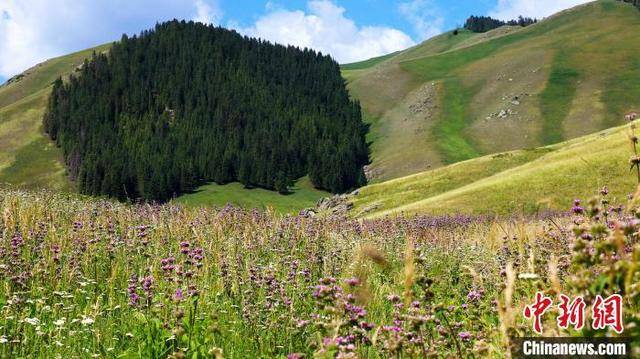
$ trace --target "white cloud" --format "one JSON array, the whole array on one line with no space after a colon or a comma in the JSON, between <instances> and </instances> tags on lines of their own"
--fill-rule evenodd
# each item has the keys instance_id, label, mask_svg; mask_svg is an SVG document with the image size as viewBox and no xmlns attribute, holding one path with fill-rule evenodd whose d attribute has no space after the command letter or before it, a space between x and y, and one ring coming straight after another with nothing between
<instances>
[{"instance_id":1,"label":"white cloud","mask_svg":"<svg viewBox=\"0 0 640 359\"><path fill-rule=\"evenodd\" d=\"M267 9L268 13L258 19L253 26L237 29L242 33L249 36L262 38L274 42L302 47L311 48L333 56L338 62L345 63L367 59L407 48L415 44L411 37L399 30L387 27L375 26L358 27L354 21L345 16L345 9L328 0L314 0L307 3L307 11L282 9L271 4Z\"/></svg>"},{"instance_id":2,"label":"white cloud","mask_svg":"<svg viewBox=\"0 0 640 359\"><path fill-rule=\"evenodd\" d=\"M211 4L206 2L202 0L195 0L196 16L192 19L197 22L201 22L207 24L217 24L222 17L222 12L219 7L217 2Z\"/></svg>"},{"instance_id":3,"label":"white cloud","mask_svg":"<svg viewBox=\"0 0 640 359\"><path fill-rule=\"evenodd\" d=\"M444 19L440 14L437 8L431 0L412 0L414 1L404 2L399 5L398 10L407 21L413 26L414 30L421 40L425 40L441 33L444 25Z\"/></svg>"},{"instance_id":4,"label":"white cloud","mask_svg":"<svg viewBox=\"0 0 640 359\"><path fill-rule=\"evenodd\" d=\"M521 15L523 16L541 19L557 12L574 6L592 1L593 0L499 0L497 6L490 12L490 16L504 20L510 20L516 18Z\"/></svg>"},{"instance_id":5,"label":"white cloud","mask_svg":"<svg viewBox=\"0 0 640 359\"><path fill-rule=\"evenodd\" d=\"M221 22L223 14L219 6L219 0L103 0L82 1L74 0L0 0L0 78L13 76L44 60L119 39L122 33L133 34L152 27L158 22L179 18L217 24ZM267 13L257 19L253 26L246 28L227 22L242 33L276 42L311 48L330 54L340 62L350 62L366 59L406 48L415 44L410 36L396 29L380 26L359 26L345 15L345 9L328 0L316 0L308 2L306 11L284 9L275 2L268 2L266 8ZM429 32L428 27L423 27L425 32Z\"/></svg>"},{"instance_id":6,"label":"white cloud","mask_svg":"<svg viewBox=\"0 0 640 359\"><path fill-rule=\"evenodd\" d=\"M78 18L78 12L82 11L70 1L58 1L58 5L47 10L43 1L34 1L31 7L27 2L10 0L0 3L0 12L4 15L0 19L0 75L9 76L17 73L45 58L56 55L57 40L48 34L53 30L51 25L45 20L49 16L53 17L66 16L70 18ZM71 31L71 24L60 23L58 29L62 32Z\"/></svg>"},{"instance_id":7,"label":"white cloud","mask_svg":"<svg viewBox=\"0 0 640 359\"><path fill-rule=\"evenodd\" d=\"M169 20L174 18L206 20L206 22L218 22L222 15L217 5L217 0L155 0L100 0L88 1L66 0L0 0L0 77L9 77L21 72L32 66L49 58L119 39L122 33L136 33L154 26L156 22Z\"/></svg>"}]
</instances>

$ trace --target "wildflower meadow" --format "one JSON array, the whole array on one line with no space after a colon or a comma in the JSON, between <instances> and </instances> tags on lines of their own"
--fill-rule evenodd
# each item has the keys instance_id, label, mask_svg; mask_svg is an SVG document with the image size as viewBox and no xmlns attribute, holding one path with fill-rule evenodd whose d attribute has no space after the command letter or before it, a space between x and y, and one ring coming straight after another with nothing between
<instances>
[{"instance_id":1,"label":"wildflower meadow","mask_svg":"<svg viewBox=\"0 0 640 359\"><path fill-rule=\"evenodd\" d=\"M599 298L617 294L622 298L624 331L620 333L609 327L595 329L588 313L584 327L563 329L556 324L556 306L540 319L543 336L607 336L631 338L635 356L640 345L640 194L629 188L630 196L621 202L608 197L608 188L594 189L594 198L567 203L567 212L534 216L488 217L456 215L441 217L402 217L362 220L332 217L287 216L227 207L220 209L189 209L174 205L128 204L43 191L33 193L5 187L0 192L0 274L0 357L23 358L128 357L161 358L339 358L510 357L514 338L538 335L523 313L538 292L559 301L562 295L583 298L586 306ZM640 161L634 152L630 164L636 176ZM638 140L633 133L629 136L635 149Z\"/></svg>"}]
</instances>

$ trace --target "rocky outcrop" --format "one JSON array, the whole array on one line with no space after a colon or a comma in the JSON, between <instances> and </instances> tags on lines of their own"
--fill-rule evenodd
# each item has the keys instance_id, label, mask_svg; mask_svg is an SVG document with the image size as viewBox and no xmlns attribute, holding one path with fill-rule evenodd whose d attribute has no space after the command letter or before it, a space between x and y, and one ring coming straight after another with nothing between
<instances>
[{"instance_id":1,"label":"rocky outcrop","mask_svg":"<svg viewBox=\"0 0 640 359\"><path fill-rule=\"evenodd\" d=\"M319 200L314 208L303 209L300 213L300 215L306 217L314 217L318 215L329 216L345 217L353 207L353 203L349 199L351 195L357 195L358 189L351 194L347 194L335 195L330 197L326 197Z\"/></svg>"}]
</instances>

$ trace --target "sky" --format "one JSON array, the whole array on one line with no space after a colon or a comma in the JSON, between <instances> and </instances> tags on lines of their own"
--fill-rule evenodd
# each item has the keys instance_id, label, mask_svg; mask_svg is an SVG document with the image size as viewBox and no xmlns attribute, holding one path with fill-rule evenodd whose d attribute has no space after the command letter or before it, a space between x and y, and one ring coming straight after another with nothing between
<instances>
[{"instance_id":1,"label":"sky","mask_svg":"<svg viewBox=\"0 0 640 359\"><path fill-rule=\"evenodd\" d=\"M349 63L405 49L443 32L462 25L469 15L487 15L506 20L522 15L540 18L587 1L583 0L429 0L404 0L400 1L378 0L174 0L0 0L0 83L42 61L116 40L124 33L131 35L153 27L155 23L173 19L193 20L227 27L249 36L262 38L274 42L312 48L332 56L340 63Z\"/></svg>"}]
</instances>

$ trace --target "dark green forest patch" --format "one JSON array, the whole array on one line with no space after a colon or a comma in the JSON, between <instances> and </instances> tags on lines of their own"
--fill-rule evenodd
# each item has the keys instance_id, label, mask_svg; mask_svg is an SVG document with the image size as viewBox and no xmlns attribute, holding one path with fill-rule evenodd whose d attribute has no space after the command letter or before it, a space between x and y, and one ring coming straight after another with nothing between
<instances>
[{"instance_id":1,"label":"dark green forest patch","mask_svg":"<svg viewBox=\"0 0 640 359\"><path fill-rule=\"evenodd\" d=\"M241 36L236 32L195 23L172 21L130 38L126 36L113 46L109 54L95 54L69 82L56 81L43 122L47 133L62 148L68 171L82 193L151 200L166 200L208 182L227 183L238 181L248 187L260 187L286 193L297 178L307 175L315 187L333 192L342 192L365 184L363 166L368 163L366 128L362 120L360 105L350 100L337 64L330 56L323 56L313 51L283 46Z\"/></svg>"}]
</instances>

